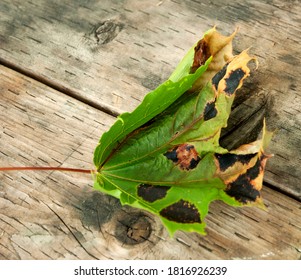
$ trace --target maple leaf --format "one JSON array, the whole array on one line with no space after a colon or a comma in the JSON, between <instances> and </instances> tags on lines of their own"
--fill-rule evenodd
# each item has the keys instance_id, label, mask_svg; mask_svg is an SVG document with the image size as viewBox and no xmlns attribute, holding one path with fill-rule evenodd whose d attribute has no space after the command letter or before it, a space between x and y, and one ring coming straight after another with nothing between
<instances>
[{"instance_id":1,"label":"maple leaf","mask_svg":"<svg viewBox=\"0 0 301 280\"><path fill-rule=\"evenodd\" d=\"M227 37L220 34L213 28L206 32L201 40L191 48L167 81L146 96L140 105L131 113L122 114L108 131L103 134L94 153L94 162L97 168L94 187L98 190L116 197L124 204L146 210L159 216L171 235L178 230L193 231L204 234L205 224L204 220L208 212L210 203L215 200L221 200L233 206L252 205L263 207L260 191L262 187L264 169L266 161L269 157L264 151L271 137L271 133L267 131L264 124L262 139L243 146L230 152L218 144L222 128L227 126L227 122L236 91L240 88L250 72L248 62L257 60L245 51L234 57L232 53L232 41L236 32Z\"/></svg>"}]
</instances>

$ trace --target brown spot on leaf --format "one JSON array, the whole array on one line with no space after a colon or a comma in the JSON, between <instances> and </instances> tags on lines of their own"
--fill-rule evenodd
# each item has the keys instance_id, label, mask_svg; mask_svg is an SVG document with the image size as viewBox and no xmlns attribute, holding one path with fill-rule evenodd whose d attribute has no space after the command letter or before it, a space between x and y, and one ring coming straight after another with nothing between
<instances>
[{"instance_id":1,"label":"brown spot on leaf","mask_svg":"<svg viewBox=\"0 0 301 280\"><path fill-rule=\"evenodd\" d=\"M193 204L188 201L182 200L181 198L181 200L161 210L159 214L170 221L181 223L201 223L200 215L198 209Z\"/></svg>"},{"instance_id":2,"label":"brown spot on leaf","mask_svg":"<svg viewBox=\"0 0 301 280\"><path fill-rule=\"evenodd\" d=\"M194 57L193 66L192 64L191 71L189 72L193 73L201 66L205 64L206 60L211 56L210 49L208 43L203 39L201 39L196 46L194 50L195 50Z\"/></svg>"},{"instance_id":3,"label":"brown spot on leaf","mask_svg":"<svg viewBox=\"0 0 301 280\"><path fill-rule=\"evenodd\" d=\"M157 200L161 199L165 197L167 193L170 188L169 186L156 186L148 184L142 184L138 186L137 195L142 198L146 201L149 202L153 202Z\"/></svg>"},{"instance_id":4,"label":"brown spot on leaf","mask_svg":"<svg viewBox=\"0 0 301 280\"><path fill-rule=\"evenodd\" d=\"M176 164L183 170L188 170L192 169L196 167L200 160L200 157L199 157L197 152L193 145L186 144L182 144L180 145L175 147L171 150L167 152L164 154L168 159L173 161Z\"/></svg>"},{"instance_id":5,"label":"brown spot on leaf","mask_svg":"<svg viewBox=\"0 0 301 280\"><path fill-rule=\"evenodd\" d=\"M238 69L231 71L228 78L225 79L226 84L225 93L230 96L230 95L234 94L240 83L240 82L242 79L246 74L242 69L238 68Z\"/></svg>"},{"instance_id":6,"label":"brown spot on leaf","mask_svg":"<svg viewBox=\"0 0 301 280\"><path fill-rule=\"evenodd\" d=\"M232 153L220 154L216 153L215 156L218 161L219 165L220 171L224 172L226 170L237 162L239 162L243 164L248 164L252 158L256 157L256 153L252 154L230 154Z\"/></svg>"},{"instance_id":7,"label":"brown spot on leaf","mask_svg":"<svg viewBox=\"0 0 301 280\"><path fill-rule=\"evenodd\" d=\"M215 106L215 101L211 102L208 102L205 107L204 112L204 121L210 120L210 119L214 118L217 114L217 110Z\"/></svg>"}]
</instances>

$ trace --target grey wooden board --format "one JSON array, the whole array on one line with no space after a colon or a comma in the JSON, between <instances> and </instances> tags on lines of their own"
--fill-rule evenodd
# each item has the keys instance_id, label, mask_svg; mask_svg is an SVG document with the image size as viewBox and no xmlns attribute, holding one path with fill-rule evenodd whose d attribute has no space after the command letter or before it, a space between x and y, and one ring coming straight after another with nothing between
<instances>
[{"instance_id":1,"label":"grey wooden board","mask_svg":"<svg viewBox=\"0 0 301 280\"><path fill-rule=\"evenodd\" d=\"M121 207L116 199L92 190L93 179L89 174L36 171L25 171L21 172L0 172L0 259L301 259L301 210L300 203L276 191L264 187L263 196L268 212L255 208L234 208L216 200L210 207L210 212L207 218L207 236L190 233L177 232L174 239L170 238L158 218L142 211L128 207ZM113 123L114 118L102 112L5 67L0 66L0 118L2 126L0 132L0 165L21 166L62 165L68 167L92 168L92 155L100 134ZM141 241L140 235L147 230L151 234Z\"/></svg>"},{"instance_id":2,"label":"grey wooden board","mask_svg":"<svg viewBox=\"0 0 301 280\"><path fill-rule=\"evenodd\" d=\"M16 1L2 0L0 4L0 61L83 101L113 115L133 110L143 98L146 93L168 77L172 70L192 44L202 36L203 32L217 24L220 31L229 34L237 27L241 27L234 44L235 53L252 46L250 52L256 55L259 61L259 69L252 75L246 94L256 95L258 99L247 99L242 107L238 105L236 115L231 123L237 132L225 142L231 145L261 122L265 111L268 127L278 130L272 142L270 152L276 156L268 163L265 181L299 199L301 198L301 174L300 170L301 158L301 99L299 91L300 85L300 35L301 7L298 2L274 0L270 1L157 1L130 1L47 1L43 0L31 1ZM263 96L268 97L269 102L261 103L257 101Z\"/></svg>"}]
</instances>

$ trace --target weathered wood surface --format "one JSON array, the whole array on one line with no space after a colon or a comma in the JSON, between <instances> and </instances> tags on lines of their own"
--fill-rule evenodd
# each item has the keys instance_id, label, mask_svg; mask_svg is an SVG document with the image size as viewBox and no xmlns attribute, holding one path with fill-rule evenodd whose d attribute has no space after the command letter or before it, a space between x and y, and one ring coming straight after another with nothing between
<instances>
[{"instance_id":1,"label":"weathered wood surface","mask_svg":"<svg viewBox=\"0 0 301 280\"><path fill-rule=\"evenodd\" d=\"M229 148L256 137L265 114L269 127L278 129L269 149L276 156L268 163L265 181L276 190L265 189L264 196L269 212L256 209L234 209L217 202L212 206L208 221L208 234L205 238L194 234L177 233L175 240L170 240L159 222L153 217L128 208L121 208L115 200L91 191L91 176L49 172L25 172L0 174L0 258L43 258L130 258L211 258L300 259L301 237L301 222L300 203L296 201L301 198L301 96L298 90L300 86L300 35L301 7L294 2L282 1L228 1L226 6L224 1L95 1L50 1L13 1L3 0L0 4L0 62L8 67L1 67L0 85L1 89L0 106L1 127L0 142L1 165L65 165L75 167L92 167L92 154L99 137L113 122L116 114L134 109L146 93L168 77L172 70L188 49L206 30L216 24L223 33L230 33L239 25L240 30L234 43L235 52L252 46L251 52L259 58L260 67L252 75L238 97L228 128L224 133L223 143ZM133 246L121 224L133 223L140 226L150 222L153 230L147 241ZM13 68L24 75L32 77L35 81L8 69ZM296 200L274 191L281 190ZM141 233L131 232L134 238Z\"/></svg>"},{"instance_id":2,"label":"weathered wood surface","mask_svg":"<svg viewBox=\"0 0 301 280\"><path fill-rule=\"evenodd\" d=\"M234 43L235 52L252 46L251 52L259 58L260 68L251 79L248 94L269 97L270 102L261 103L252 110L253 105L257 99L247 100L241 110L248 107L247 114L241 113L234 126L240 136L238 128L248 123L252 127L257 127L266 108L269 127L278 129L271 146L275 157L268 165L265 180L269 183L296 197L301 198L301 173L299 169L301 162L301 97L299 92L301 71L300 62L300 35L301 7L298 2L277 0L269 1L220 1L158 1L136 1L132 0L112 1L70 1L19 1L2 0L0 6L1 29L0 34L1 45L0 56L2 62L20 68L27 73L51 85L88 103L114 115L134 109L146 93L168 77L172 70L188 49L206 30L217 24L220 30L227 34L240 26L240 31Z\"/></svg>"},{"instance_id":3,"label":"weathered wood surface","mask_svg":"<svg viewBox=\"0 0 301 280\"><path fill-rule=\"evenodd\" d=\"M177 232L174 239L170 239L167 232L156 217L129 207L121 207L117 200L92 190L92 179L90 175L55 172L35 172L0 172L0 259L191 259L298 259L301 255L301 210L300 203L276 191L266 188L263 193L268 211L250 208L233 208L218 201L212 204L207 220L207 236ZM71 167L91 167L91 155L98 140L98 134L103 132L114 121L112 117L5 67L0 67L1 112L0 116L2 127L0 136L1 146L1 165L61 165ZM145 239L141 238L146 233L151 234Z\"/></svg>"}]
</instances>

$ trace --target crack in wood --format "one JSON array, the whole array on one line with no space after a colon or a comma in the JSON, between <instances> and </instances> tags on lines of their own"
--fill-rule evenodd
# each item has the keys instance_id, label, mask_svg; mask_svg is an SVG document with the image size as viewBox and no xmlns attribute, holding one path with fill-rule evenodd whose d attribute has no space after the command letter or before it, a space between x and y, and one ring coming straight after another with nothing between
<instances>
[{"instance_id":1,"label":"crack in wood","mask_svg":"<svg viewBox=\"0 0 301 280\"><path fill-rule=\"evenodd\" d=\"M88 251L80 241L76 235L71 229L65 222L61 216L48 205L44 202L42 203L58 218L71 234L76 241L80 246L88 255L94 259L100 259L98 258Z\"/></svg>"}]
</instances>

